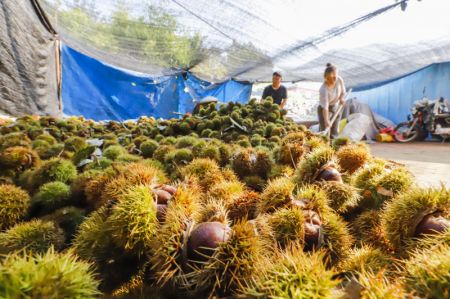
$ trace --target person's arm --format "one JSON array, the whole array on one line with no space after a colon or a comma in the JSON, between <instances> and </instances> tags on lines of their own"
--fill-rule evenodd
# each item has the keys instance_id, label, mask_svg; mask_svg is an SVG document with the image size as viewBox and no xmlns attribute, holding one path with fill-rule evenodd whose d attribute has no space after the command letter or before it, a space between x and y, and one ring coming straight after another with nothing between
<instances>
[{"instance_id":1,"label":"person's arm","mask_svg":"<svg viewBox=\"0 0 450 299\"><path fill-rule=\"evenodd\" d=\"M323 108L322 112L324 120L325 128L329 128L331 126L329 116L329 112L328 108Z\"/></svg>"},{"instance_id":2,"label":"person's arm","mask_svg":"<svg viewBox=\"0 0 450 299\"><path fill-rule=\"evenodd\" d=\"M284 92L284 93L281 104L280 103L280 108L284 109L285 106L287 102L288 98L287 94L287 90L285 87Z\"/></svg>"},{"instance_id":3,"label":"person's arm","mask_svg":"<svg viewBox=\"0 0 450 299\"><path fill-rule=\"evenodd\" d=\"M267 99L268 93L268 87L266 87L263 92L262 96L261 101L265 100L266 97Z\"/></svg>"},{"instance_id":4,"label":"person's arm","mask_svg":"<svg viewBox=\"0 0 450 299\"><path fill-rule=\"evenodd\" d=\"M344 105L345 103L346 88L344 82L345 81L341 78L340 77L341 89L341 94L339 96L339 101L341 105Z\"/></svg>"},{"instance_id":5,"label":"person's arm","mask_svg":"<svg viewBox=\"0 0 450 299\"><path fill-rule=\"evenodd\" d=\"M326 128L330 127L330 123L328 106L328 96L325 90L321 88L320 91L320 97L319 104L322 108L322 113L324 121L325 128Z\"/></svg>"}]
</instances>

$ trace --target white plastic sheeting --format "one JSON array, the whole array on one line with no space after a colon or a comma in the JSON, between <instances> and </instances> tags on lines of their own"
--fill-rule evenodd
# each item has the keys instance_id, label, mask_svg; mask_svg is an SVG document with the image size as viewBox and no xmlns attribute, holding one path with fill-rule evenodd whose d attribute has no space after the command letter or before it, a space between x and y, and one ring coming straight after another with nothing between
<instances>
[{"instance_id":1,"label":"white plastic sheeting","mask_svg":"<svg viewBox=\"0 0 450 299\"><path fill-rule=\"evenodd\" d=\"M349 115L347 124L339 135L339 137L347 137L353 141L356 142L360 141L366 134L370 127L371 123L371 119L367 115L360 113L355 113L350 115Z\"/></svg>"}]
</instances>

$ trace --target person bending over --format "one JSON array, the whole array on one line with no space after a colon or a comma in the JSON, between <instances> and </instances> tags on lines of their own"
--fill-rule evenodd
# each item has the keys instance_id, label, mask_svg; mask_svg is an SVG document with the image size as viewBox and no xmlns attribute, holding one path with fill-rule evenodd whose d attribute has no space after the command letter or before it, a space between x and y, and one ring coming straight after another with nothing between
<instances>
[{"instance_id":1,"label":"person bending over","mask_svg":"<svg viewBox=\"0 0 450 299\"><path fill-rule=\"evenodd\" d=\"M345 103L345 85L343 80L338 74L337 67L329 63L326 66L324 73L324 81L319 90L320 96L319 104L318 109L318 114L320 129L320 131L324 131L325 129L330 128L330 134L331 138L336 138L338 134L338 128L340 120L340 116L337 117L332 125L330 121L334 115L337 111L339 104L344 105Z\"/></svg>"}]
</instances>

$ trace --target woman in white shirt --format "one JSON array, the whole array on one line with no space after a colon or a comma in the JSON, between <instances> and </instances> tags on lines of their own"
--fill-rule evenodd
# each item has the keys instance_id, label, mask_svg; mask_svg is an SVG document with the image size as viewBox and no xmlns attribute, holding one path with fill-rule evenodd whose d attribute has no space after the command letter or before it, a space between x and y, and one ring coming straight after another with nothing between
<instances>
[{"instance_id":1,"label":"woman in white shirt","mask_svg":"<svg viewBox=\"0 0 450 299\"><path fill-rule=\"evenodd\" d=\"M331 126L330 131L331 138L337 137L338 133L338 129L340 118L340 116L337 117L335 121L332 125L330 124L330 120L336 112L338 107L338 103L344 105L345 101L344 99L345 95L345 87L344 82L342 78L338 76L337 68L333 64L328 63L324 72L324 81L319 91L320 93L320 99L318 109L318 113L320 128L320 132Z\"/></svg>"}]
</instances>

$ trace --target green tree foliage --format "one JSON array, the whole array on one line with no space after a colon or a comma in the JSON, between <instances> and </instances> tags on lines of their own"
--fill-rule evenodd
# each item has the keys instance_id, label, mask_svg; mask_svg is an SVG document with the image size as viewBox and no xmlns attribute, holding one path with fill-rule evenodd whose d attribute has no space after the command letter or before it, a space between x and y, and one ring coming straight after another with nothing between
<instances>
[{"instance_id":1,"label":"green tree foliage","mask_svg":"<svg viewBox=\"0 0 450 299\"><path fill-rule=\"evenodd\" d=\"M176 67L187 68L196 63L201 56L203 49L203 39L199 33L192 34L188 32L184 32L182 27L173 16L166 12L163 7L151 5L143 6L144 13L140 12L140 16L136 17L131 8L124 2L118 2L111 14L102 13L93 1L81 0L64 1L63 5L60 1L46 0L47 6L52 8L50 16L57 25L57 28L63 28L70 36L95 48L134 57L145 62L163 67Z\"/></svg>"},{"instance_id":2,"label":"green tree foliage","mask_svg":"<svg viewBox=\"0 0 450 299\"><path fill-rule=\"evenodd\" d=\"M133 7L124 0L111 1L113 8L108 8L92 0L43 0L44 6L52 22L61 33L65 33L76 40L81 44L86 44L105 53L114 53L124 57L130 57L146 63L164 68L169 68L173 67L191 69L198 74L210 79L222 79L244 67L245 64L261 62L270 63L266 56L251 43L242 44L234 40L228 45L223 48L206 40L204 32L194 31L183 24L183 19L177 19L170 11L167 1L163 0L148 5L144 2L138 7Z\"/></svg>"}]
</instances>

